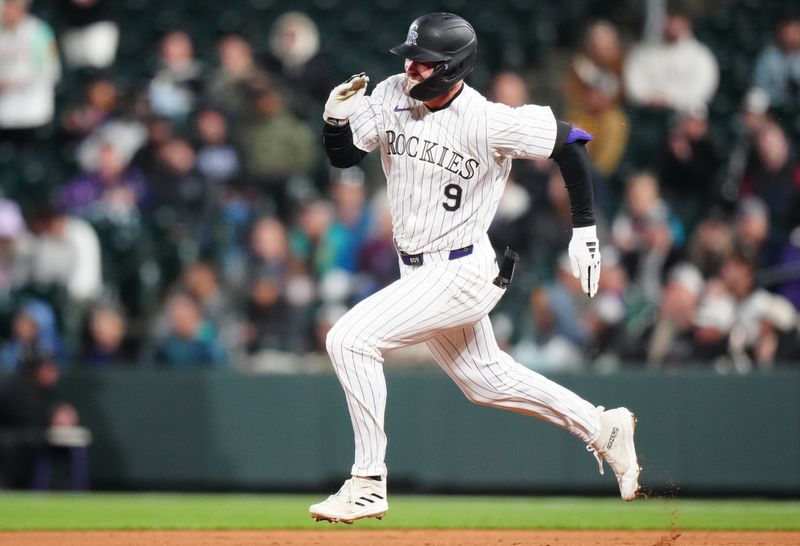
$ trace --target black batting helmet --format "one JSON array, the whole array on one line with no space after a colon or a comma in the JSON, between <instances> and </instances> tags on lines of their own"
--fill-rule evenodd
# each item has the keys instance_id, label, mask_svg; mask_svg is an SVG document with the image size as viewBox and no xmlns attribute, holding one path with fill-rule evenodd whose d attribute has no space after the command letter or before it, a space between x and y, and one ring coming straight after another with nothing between
<instances>
[{"instance_id":1,"label":"black batting helmet","mask_svg":"<svg viewBox=\"0 0 800 546\"><path fill-rule=\"evenodd\" d=\"M447 92L460 80L464 79L473 70L477 49L477 38L473 27L464 19L454 14L439 12L420 16L410 25L406 41L389 50L398 56L420 62L435 62L439 63L430 77L411 88L408 93L417 100L430 100Z\"/></svg>"}]
</instances>

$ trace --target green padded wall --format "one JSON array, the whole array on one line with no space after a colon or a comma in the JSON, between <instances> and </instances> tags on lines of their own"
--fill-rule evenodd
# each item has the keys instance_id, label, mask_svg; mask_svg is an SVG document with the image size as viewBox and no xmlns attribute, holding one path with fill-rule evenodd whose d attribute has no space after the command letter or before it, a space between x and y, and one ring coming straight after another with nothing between
<instances>
[{"instance_id":1,"label":"green padded wall","mask_svg":"<svg viewBox=\"0 0 800 546\"><path fill-rule=\"evenodd\" d=\"M343 396L334 376L243 375L221 372L198 373L139 370L71 373L63 379L60 396L78 406L83 422L94 432L95 442L91 449L93 483L96 488L321 490L341 480L349 470L352 454L352 435ZM659 492L755 494L800 494L800 371L742 376L721 376L703 372L661 374L629 372L611 375L567 375L553 378L595 403L608 406L627 405L638 415L637 444L645 471L641 481ZM580 442L549 424L520 415L469 404L446 376L434 372L388 373L387 431L389 436L388 463L392 484L401 489L432 492L481 491L615 494L614 477L597 475L596 463Z\"/></svg>"}]
</instances>

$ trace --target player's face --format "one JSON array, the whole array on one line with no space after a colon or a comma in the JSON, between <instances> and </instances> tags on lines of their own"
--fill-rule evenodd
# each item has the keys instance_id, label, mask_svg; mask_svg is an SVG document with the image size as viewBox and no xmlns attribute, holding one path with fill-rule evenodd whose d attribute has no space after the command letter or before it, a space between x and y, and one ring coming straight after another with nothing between
<instances>
[{"instance_id":1,"label":"player's face","mask_svg":"<svg viewBox=\"0 0 800 546\"><path fill-rule=\"evenodd\" d=\"M408 59L405 60L405 70L408 80L408 86L409 88L421 82L430 77L438 63L434 62L424 63Z\"/></svg>"}]
</instances>

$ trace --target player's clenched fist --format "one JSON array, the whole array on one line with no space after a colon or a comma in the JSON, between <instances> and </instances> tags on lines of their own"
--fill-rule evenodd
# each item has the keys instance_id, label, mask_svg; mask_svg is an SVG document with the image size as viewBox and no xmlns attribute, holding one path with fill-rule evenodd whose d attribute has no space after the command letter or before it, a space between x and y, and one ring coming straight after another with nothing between
<instances>
[{"instance_id":1,"label":"player's clenched fist","mask_svg":"<svg viewBox=\"0 0 800 546\"><path fill-rule=\"evenodd\" d=\"M573 227L573 235L568 247L568 252L573 276L580 279L582 290L592 298L598 290L601 259L599 247L599 241L596 234L596 226Z\"/></svg>"},{"instance_id":2,"label":"player's clenched fist","mask_svg":"<svg viewBox=\"0 0 800 546\"><path fill-rule=\"evenodd\" d=\"M354 114L360 103L366 91L369 80L369 77L364 73L360 73L352 76L345 82L335 87L331 92L325 105L324 116L324 120L329 123L338 124L344 123Z\"/></svg>"}]
</instances>

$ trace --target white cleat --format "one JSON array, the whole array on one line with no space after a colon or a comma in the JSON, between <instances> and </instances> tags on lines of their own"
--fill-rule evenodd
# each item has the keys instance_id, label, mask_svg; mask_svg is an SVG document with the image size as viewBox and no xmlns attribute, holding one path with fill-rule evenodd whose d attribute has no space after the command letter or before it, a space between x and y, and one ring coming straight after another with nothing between
<instances>
[{"instance_id":1,"label":"white cleat","mask_svg":"<svg viewBox=\"0 0 800 546\"><path fill-rule=\"evenodd\" d=\"M638 480L641 469L638 462L634 442L634 432L637 420L634 414L626 408L622 407L610 410L606 410L599 405L601 425L601 432L599 438L593 445L587 446L587 450L593 453L598 462L601 476L604 472L603 467L603 461L609 464L615 475L618 482L621 497L627 501L632 501L639 495L640 487Z\"/></svg>"},{"instance_id":2,"label":"white cleat","mask_svg":"<svg viewBox=\"0 0 800 546\"><path fill-rule=\"evenodd\" d=\"M317 521L339 522L349 524L357 520L370 517L382 519L388 509L388 505L386 493L386 476L381 481L353 476L345 482L337 493L328 497L325 501L310 506L309 510L311 517Z\"/></svg>"}]
</instances>

